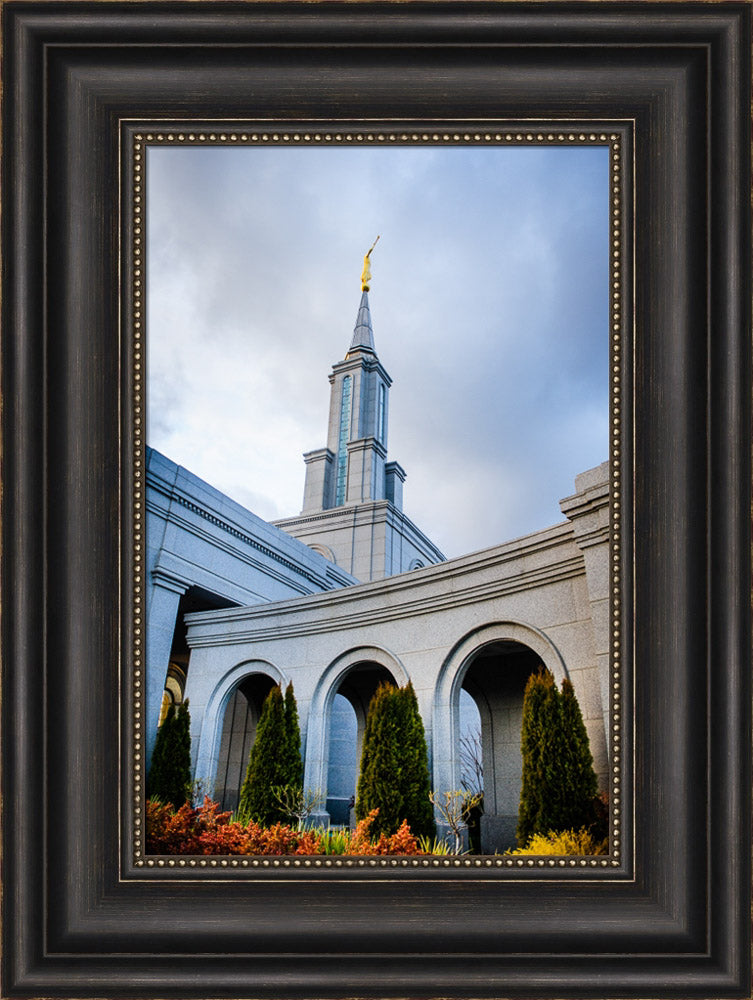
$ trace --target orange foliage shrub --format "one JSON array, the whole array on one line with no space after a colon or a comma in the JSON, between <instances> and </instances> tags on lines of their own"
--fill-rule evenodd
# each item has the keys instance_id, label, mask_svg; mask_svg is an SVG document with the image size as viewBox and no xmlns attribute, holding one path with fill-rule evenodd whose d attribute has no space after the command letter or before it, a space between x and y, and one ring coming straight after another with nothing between
<instances>
[{"instance_id":1,"label":"orange foliage shrub","mask_svg":"<svg viewBox=\"0 0 753 1000\"><path fill-rule=\"evenodd\" d=\"M325 837L313 830L298 831L283 823L264 828L252 821L245 825L230 821L231 812L219 812L219 805L205 798L203 805L195 809L187 803L178 810L153 800L146 802L146 838L147 854L209 855L313 855L325 853ZM414 855L422 853L405 820L396 833L389 836L382 834L375 843L370 839L369 831L379 810L375 809L358 824L350 839L347 854L352 855Z\"/></svg>"},{"instance_id":2,"label":"orange foliage shrub","mask_svg":"<svg viewBox=\"0 0 753 1000\"><path fill-rule=\"evenodd\" d=\"M176 812L170 804L162 804L155 800L148 800L146 810L146 848L148 853L163 854L195 854L200 853L196 830L196 811L187 802Z\"/></svg>"},{"instance_id":3,"label":"orange foliage shrub","mask_svg":"<svg viewBox=\"0 0 753 1000\"><path fill-rule=\"evenodd\" d=\"M378 850L374 853L409 855L416 855L421 853L416 837L412 834L409 826L406 820L404 820L396 833L387 838L386 850ZM380 844L384 836L384 834L380 839Z\"/></svg>"}]
</instances>

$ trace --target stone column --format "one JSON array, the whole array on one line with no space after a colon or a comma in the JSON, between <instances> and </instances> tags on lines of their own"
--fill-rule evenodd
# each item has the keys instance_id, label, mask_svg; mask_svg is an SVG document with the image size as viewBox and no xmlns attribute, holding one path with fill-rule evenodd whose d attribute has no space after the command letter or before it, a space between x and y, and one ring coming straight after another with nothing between
<instances>
[{"instance_id":1,"label":"stone column","mask_svg":"<svg viewBox=\"0 0 753 1000\"><path fill-rule=\"evenodd\" d=\"M386 497L398 510L402 511L403 507L403 486L406 476L404 469L394 460L385 464Z\"/></svg>"},{"instance_id":2,"label":"stone column","mask_svg":"<svg viewBox=\"0 0 753 1000\"><path fill-rule=\"evenodd\" d=\"M446 691L437 693L433 708L431 730L427 727L427 742L430 747L430 772L433 791L441 797L447 792L456 789L459 785L457 750L460 720L458 700L450 701L450 688ZM449 830L435 807L435 817L438 837L449 837Z\"/></svg>"},{"instance_id":3,"label":"stone column","mask_svg":"<svg viewBox=\"0 0 753 1000\"><path fill-rule=\"evenodd\" d=\"M306 467L306 473L302 513L316 512L331 508L334 504L334 493L333 489L334 481L333 472L335 455L327 447L303 454Z\"/></svg>"},{"instance_id":4,"label":"stone column","mask_svg":"<svg viewBox=\"0 0 753 1000\"><path fill-rule=\"evenodd\" d=\"M610 730L609 697L610 643L610 582L609 559L609 468L606 462L577 476L575 480L576 494L560 501L560 507L572 523L574 538L583 553L591 617L593 625L593 638L598 672L605 743L600 756L598 747L592 747L596 767L601 780L605 779L604 754L608 765L611 750L609 736Z\"/></svg>"},{"instance_id":5,"label":"stone column","mask_svg":"<svg viewBox=\"0 0 753 1000\"><path fill-rule=\"evenodd\" d=\"M310 702L306 707L306 723L304 763L304 789L309 790L320 789L324 794L325 798L323 806L309 817L309 823L314 826L318 825L329 826L330 817L326 809L326 803L328 759L328 748L326 736L327 722L324 705L316 712L311 711ZM302 707L299 703L299 714Z\"/></svg>"},{"instance_id":6,"label":"stone column","mask_svg":"<svg viewBox=\"0 0 753 1000\"><path fill-rule=\"evenodd\" d=\"M147 607L146 654L146 765L148 770L157 732L160 713L181 594L187 590L187 584L159 571L153 571L152 584Z\"/></svg>"},{"instance_id":7,"label":"stone column","mask_svg":"<svg viewBox=\"0 0 753 1000\"><path fill-rule=\"evenodd\" d=\"M346 503L358 503L384 499L385 483L384 470L386 450L373 436L347 442L348 464Z\"/></svg>"}]
</instances>

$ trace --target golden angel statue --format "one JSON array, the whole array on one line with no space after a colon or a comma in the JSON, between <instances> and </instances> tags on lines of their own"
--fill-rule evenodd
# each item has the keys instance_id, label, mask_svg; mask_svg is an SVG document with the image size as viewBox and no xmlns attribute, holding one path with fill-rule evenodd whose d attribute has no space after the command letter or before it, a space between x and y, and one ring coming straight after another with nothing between
<instances>
[{"instance_id":1,"label":"golden angel statue","mask_svg":"<svg viewBox=\"0 0 753 1000\"><path fill-rule=\"evenodd\" d=\"M364 258L362 275L361 276L361 291L369 291L371 278L370 261L370 256L380 237L379 234Z\"/></svg>"}]
</instances>

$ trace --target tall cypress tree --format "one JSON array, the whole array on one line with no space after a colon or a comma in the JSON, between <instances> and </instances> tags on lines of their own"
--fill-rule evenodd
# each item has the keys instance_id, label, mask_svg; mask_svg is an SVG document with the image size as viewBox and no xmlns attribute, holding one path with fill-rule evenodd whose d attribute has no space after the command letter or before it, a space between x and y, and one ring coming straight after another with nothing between
<instances>
[{"instance_id":1,"label":"tall cypress tree","mask_svg":"<svg viewBox=\"0 0 753 1000\"><path fill-rule=\"evenodd\" d=\"M265 826L284 820L285 816L272 789L287 783L288 746L283 695L279 686L274 686L265 700L257 727L255 739L251 750L245 779L240 793L239 812Z\"/></svg>"},{"instance_id":2,"label":"tall cypress tree","mask_svg":"<svg viewBox=\"0 0 753 1000\"><path fill-rule=\"evenodd\" d=\"M562 682L561 705L563 740L564 800L563 804L562 829L576 829L589 826L596 820L595 801L598 791L598 782L594 769L586 727L571 681L566 677Z\"/></svg>"},{"instance_id":3,"label":"tall cypress tree","mask_svg":"<svg viewBox=\"0 0 753 1000\"><path fill-rule=\"evenodd\" d=\"M550 671L541 670L529 677L524 693L523 716L521 733L522 771L522 783L517 830L518 846L524 846L533 834L542 829L541 824L547 820L546 811L551 805L552 794L549 756L547 752L551 742L553 728L556 724L557 704L557 691Z\"/></svg>"},{"instance_id":4,"label":"tall cypress tree","mask_svg":"<svg viewBox=\"0 0 753 1000\"><path fill-rule=\"evenodd\" d=\"M533 834L589 827L594 820L594 798L597 792L597 782L585 727L572 685L568 679L564 679L560 695L550 672L544 669L530 676L525 690L521 739L523 775L517 833L518 846L525 846Z\"/></svg>"},{"instance_id":5,"label":"tall cypress tree","mask_svg":"<svg viewBox=\"0 0 753 1000\"><path fill-rule=\"evenodd\" d=\"M166 803L171 803L175 809L180 808L190 796L191 779L190 770L190 716L187 701L169 710L157 734L147 781L147 797L155 797Z\"/></svg>"},{"instance_id":6,"label":"tall cypress tree","mask_svg":"<svg viewBox=\"0 0 753 1000\"><path fill-rule=\"evenodd\" d=\"M380 809L372 827L373 834L394 833L405 819L415 834L433 836L435 832L433 813L428 796L430 788L426 742L423 725L412 684L400 690L389 684L380 684L370 704L365 729L356 804L356 816L360 821L376 808Z\"/></svg>"},{"instance_id":7,"label":"tall cypress tree","mask_svg":"<svg viewBox=\"0 0 753 1000\"><path fill-rule=\"evenodd\" d=\"M292 682L288 683L284 698L285 746L285 764L286 778L283 784L293 787L302 789L303 783L303 764L301 754L301 742L299 721L296 701Z\"/></svg>"},{"instance_id":8,"label":"tall cypress tree","mask_svg":"<svg viewBox=\"0 0 753 1000\"><path fill-rule=\"evenodd\" d=\"M429 796L431 786L428 765L428 755L424 728L412 682L397 692L399 698L400 716L399 724L402 737L402 767L400 773L400 783L404 814L413 833L417 836L426 836L433 839L436 834L433 808Z\"/></svg>"},{"instance_id":9,"label":"tall cypress tree","mask_svg":"<svg viewBox=\"0 0 753 1000\"><path fill-rule=\"evenodd\" d=\"M367 714L356 800L356 819L363 820L373 809L380 809L371 829L375 834L395 832L401 821L398 817L400 802L394 777L399 765L396 724L393 695L395 688L392 684L381 683L372 697Z\"/></svg>"}]
</instances>

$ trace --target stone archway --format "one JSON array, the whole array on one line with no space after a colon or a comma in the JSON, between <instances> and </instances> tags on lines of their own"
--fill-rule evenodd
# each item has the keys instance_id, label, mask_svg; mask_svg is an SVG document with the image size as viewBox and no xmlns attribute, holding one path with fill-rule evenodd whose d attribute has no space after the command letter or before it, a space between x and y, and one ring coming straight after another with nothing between
<instances>
[{"instance_id":1,"label":"stone archway","mask_svg":"<svg viewBox=\"0 0 753 1000\"><path fill-rule=\"evenodd\" d=\"M486 625L465 636L452 650L442 667L435 692L434 719L434 787L440 791L460 788L460 730L459 707L461 690L465 690L475 701L480 713L484 795L484 814L481 820L481 846L484 853L500 851L514 844L521 782L520 730L524 688L529 675L542 665L548 668L559 682L567 675L566 667L557 648L541 630L520 622L500 622Z\"/></svg>"},{"instance_id":2,"label":"stone archway","mask_svg":"<svg viewBox=\"0 0 753 1000\"><path fill-rule=\"evenodd\" d=\"M240 790L245 779L251 748L255 740L257 727L265 699L276 683L267 673L253 673L243 678L236 686L226 702L212 799L219 802L221 810L236 811L240 798Z\"/></svg>"},{"instance_id":3,"label":"stone archway","mask_svg":"<svg viewBox=\"0 0 753 1000\"><path fill-rule=\"evenodd\" d=\"M245 774L244 753L247 761L264 698L273 685L279 684L284 687L288 679L276 666L266 660L252 660L239 663L226 672L216 685L208 701L201 720L192 721L192 747L196 748L194 782L201 796L205 793L226 803L223 808L234 809L238 802L230 803L234 792L236 799L240 786L233 788L238 775L241 784ZM196 724L199 732L193 732Z\"/></svg>"},{"instance_id":4,"label":"stone archway","mask_svg":"<svg viewBox=\"0 0 753 1000\"><path fill-rule=\"evenodd\" d=\"M354 763L351 786L354 793L361 746L369 702L380 682L391 681L400 687L406 685L409 680L406 670L398 658L385 648L376 646L361 646L345 652L332 661L323 673L314 692L309 710L307 734L304 784L308 790L319 789L333 811L341 805L340 800L349 798L345 780L338 789L338 796L328 796L329 777L331 772L330 747L332 732L333 709L337 694L347 699L355 716L355 754L351 755ZM324 810L315 817L324 822L329 822L330 812ZM344 804L341 816L337 814L336 819L343 821L347 815L347 804Z\"/></svg>"}]
</instances>

